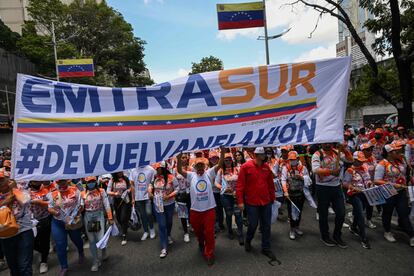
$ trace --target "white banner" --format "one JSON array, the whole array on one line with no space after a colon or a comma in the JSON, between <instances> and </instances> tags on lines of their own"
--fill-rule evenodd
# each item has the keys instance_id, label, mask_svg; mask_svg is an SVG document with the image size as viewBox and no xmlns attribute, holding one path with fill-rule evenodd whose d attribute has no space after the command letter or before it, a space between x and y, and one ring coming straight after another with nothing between
<instances>
[{"instance_id":1,"label":"white banner","mask_svg":"<svg viewBox=\"0 0 414 276\"><path fill-rule=\"evenodd\" d=\"M126 170L164 160L180 152L219 147L237 147L334 142L342 141L344 121L350 73L350 57L345 57L312 62L241 68L192 75L149 87L127 88L111 88L59 82L18 74L13 143L12 177L18 180L50 180L62 178L69 179Z\"/></svg>"}]
</instances>

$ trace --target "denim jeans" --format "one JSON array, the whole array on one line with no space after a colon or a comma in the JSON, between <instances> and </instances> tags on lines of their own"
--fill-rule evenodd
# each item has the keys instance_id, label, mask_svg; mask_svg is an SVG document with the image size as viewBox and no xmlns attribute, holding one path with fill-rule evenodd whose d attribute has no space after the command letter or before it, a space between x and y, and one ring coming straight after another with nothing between
<instances>
[{"instance_id":1,"label":"denim jeans","mask_svg":"<svg viewBox=\"0 0 414 276\"><path fill-rule=\"evenodd\" d=\"M85 212L84 217L84 222L85 228L89 243L89 246L91 254L93 261L94 264L98 262L98 251L96 245L96 243L100 240L101 240L104 235L105 231L105 219L103 211L97 211L93 212ZM98 221L100 222L101 230L97 232L89 232L88 229L88 222L90 222L91 221Z\"/></svg>"},{"instance_id":2,"label":"denim jeans","mask_svg":"<svg viewBox=\"0 0 414 276\"><path fill-rule=\"evenodd\" d=\"M246 242L250 242L254 237L255 232L260 220L260 225L262 233L262 250L270 250L271 248L270 240L271 234L271 221L272 203L268 204L263 206L254 206L246 204L246 207L248 219L248 227L246 237Z\"/></svg>"},{"instance_id":3,"label":"denim jeans","mask_svg":"<svg viewBox=\"0 0 414 276\"><path fill-rule=\"evenodd\" d=\"M216 228L217 230L220 229L224 228L224 217L223 206L221 200L221 196L219 192L215 192L214 195L215 200L216 204Z\"/></svg>"},{"instance_id":4,"label":"denim jeans","mask_svg":"<svg viewBox=\"0 0 414 276\"><path fill-rule=\"evenodd\" d=\"M332 207L335 212L335 227L333 237L336 238L341 238L341 231L345 218L345 208L344 197L343 192L340 185L336 186L328 186L316 185L316 192L318 204L319 222L320 233L322 238L329 238L328 212L328 208L332 205Z\"/></svg>"},{"instance_id":5,"label":"denim jeans","mask_svg":"<svg viewBox=\"0 0 414 276\"><path fill-rule=\"evenodd\" d=\"M68 235L77 248L79 255L82 256L84 255L83 246L83 241L81 237L81 229L73 230L65 230L65 223L52 217L52 225L51 229L53 238L55 240L56 248L57 255L62 269L68 269L67 254L67 237Z\"/></svg>"},{"instance_id":6,"label":"denim jeans","mask_svg":"<svg viewBox=\"0 0 414 276\"><path fill-rule=\"evenodd\" d=\"M387 199L385 204L383 206L382 221L385 232L391 232L391 222L392 216L394 209L396 210L398 215L398 219L400 226L407 234L410 238L414 236L413 228L411 223L409 217L410 210L408 206L407 192L404 190L400 190L398 194Z\"/></svg>"},{"instance_id":7,"label":"denim jeans","mask_svg":"<svg viewBox=\"0 0 414 276\"><path fill-rule=\"evenodd\" d=\"M170 236L173 222L173 218L175 206L175 204L172 204L164 206L164 212L162 213L158 213L158 212L154 210L156 218L159 228L159 235L160 239L161 249L167 249L168 247L168 236Z\"/></svg>"},{"instance_id":8,"label":"denim jeans","mask_svg":"<svg viewBox=\"0 0 414 276\"><path fill-rule=\"evenodd\" d=\"M148 232L149 230L154 228L153 224L152 209L152 205L150 200L148 199L149 200L135 201L135 208L136 212L140 215L142 223L143 228L145 232Z\"/></svg>"},{"instance_id":9,"label":"denim jeans","mask_svg":"<svg viewBox=\"0 0 414 276\"><path fill-rule=\"evenodd\" d=\"M243 225L242 216L241 212L235 204L236 204L236 200L234 196L233 195L229 195L223 194L221 197L222 204L224 208L226 215L226 222L229 234L230 233L232 232L232 217L234 214L239 236L243 236Z\"/></svg>"},{"instance_id":10,"label":"denim jeans","mask_svg":"<svg viewBox=\"0 0 414 276\"><path fill-rule=\"evenodd\" d=\"M356 194L349 197L349 201L353 207L353 218L354 216L352 227L358 229L361 239L364 240L366 239L366 234L365 223L364 210L369 205L365 196L366 195L360 194Z\"/></svg>"},{"instance_id":11,"label":"denim jeans","mask_svg":"<svg viewBox=\"0 0 414 276\"><path fill-rule=\"evenodd\" d=\"M27 230L13 237L5 239L0 239L1 246L5 256L8 266L10 270L10 275L15 276L31 276L32 274L33 249L34 245L34 236L32 230Z\"/></svg>"}]
</instances>

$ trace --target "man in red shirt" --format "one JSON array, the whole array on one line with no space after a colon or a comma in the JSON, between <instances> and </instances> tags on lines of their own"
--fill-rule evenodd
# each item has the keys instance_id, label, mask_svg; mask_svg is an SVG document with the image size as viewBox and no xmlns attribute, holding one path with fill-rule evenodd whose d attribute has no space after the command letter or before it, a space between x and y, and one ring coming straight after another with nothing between
<instances>
[{"instance_id":1,"label":"man in red shirt","mask_svg":"<svg viewBox=\"0 0 414 276\"><path fill-rule=\"evenodd\" d=\"M262 253L272 259L276 259L271 250L270 238L271 234L271 220L272 204L275 200L275 188L273 180L273 175L272 171L265 161L266 157L265 152L263 147L259 147L254 150L255 155L255 159L251 159L242 165L240 170L236 187L236 195L239 209L242 210L246 207L249 224L246 236L245 249L247 252L251 252L251 241L253 238L260 219L260 222L262 233Z\"/></svg>"}]
</instances>

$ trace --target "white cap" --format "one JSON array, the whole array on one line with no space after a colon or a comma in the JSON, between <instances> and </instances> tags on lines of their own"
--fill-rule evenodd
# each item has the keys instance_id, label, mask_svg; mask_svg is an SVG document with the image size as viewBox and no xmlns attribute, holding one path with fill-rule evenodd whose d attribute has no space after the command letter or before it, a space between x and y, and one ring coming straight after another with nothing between
<instances>
[{"instance_id":1,"label":"white cap","mask_svg":"<svg viewBox=\"0 0 414 276\"><path fill-rule=\"evenodd\" d=\"M263 147L257 147L254 152L256 154L265 154L265 151Z\"/></svg>"}]
</instances>

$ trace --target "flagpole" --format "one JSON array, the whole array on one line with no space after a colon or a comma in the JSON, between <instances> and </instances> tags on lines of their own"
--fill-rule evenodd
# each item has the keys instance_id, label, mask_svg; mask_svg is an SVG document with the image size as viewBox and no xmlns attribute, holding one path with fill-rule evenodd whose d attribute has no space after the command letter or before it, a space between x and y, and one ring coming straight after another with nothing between
<instances>
[{"instance_id":1,"label":"flagpole","mask_svg":"<svg viewBox=\"0 0 414 276\"><path fill-rule=\"evenodd\" d=\"M266 64L269 65L270 63L269 58L269 54L268 37L267 21L266 16L266 0L263 0L264 14L264 23L265 39L265 44L266 60Z\"/></svg>"},{"instance_id":2,"label":"flagpole","mask_svg":"<svg viewBox=\"0 0 414 276\"><path fill-rule=\"evenodd\" d=\"M58 66L57 61L57 48L55 32L54 23L52 20L52 26L51 24L52 30L52 39L54 51L55 66L56 74L56 78L58 82L59 80Z\"/></svg>"}]
</instances>

